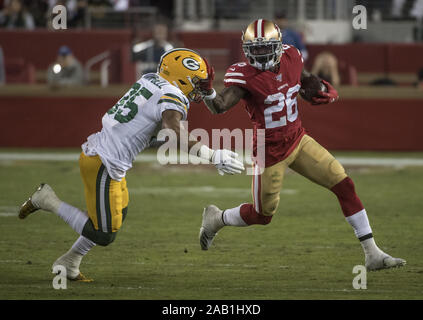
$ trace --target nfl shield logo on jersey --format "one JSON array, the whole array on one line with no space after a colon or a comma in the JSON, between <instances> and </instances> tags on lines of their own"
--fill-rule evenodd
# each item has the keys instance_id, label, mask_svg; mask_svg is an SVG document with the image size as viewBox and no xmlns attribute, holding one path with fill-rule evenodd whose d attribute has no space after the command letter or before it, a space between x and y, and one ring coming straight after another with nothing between
<instances>
[{"instance_id":1,"label":"nfl shield logo on jersey","mask_svg":"<svg viewBox=\"0 0 423 320\"><path fill-rule=\"evenodd\" d=\"M282 80L282 74L279 74L275 77L277 81L281 82Z\"/></svg>"}]
</instances>

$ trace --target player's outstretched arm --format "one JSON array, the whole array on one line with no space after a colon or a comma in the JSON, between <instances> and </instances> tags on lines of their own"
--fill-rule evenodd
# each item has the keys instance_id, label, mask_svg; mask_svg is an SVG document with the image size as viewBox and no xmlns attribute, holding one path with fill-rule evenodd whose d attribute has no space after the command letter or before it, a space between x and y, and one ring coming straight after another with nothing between
<instances>
[{"instance_id":1,"label":"player's outstretched arm","mask_svg":"<svg viewBox=\"0 0 423 320\"><path fill-rule=\"evenodd\" d=\"M219 174L239 174L244 170L244 166L242 162L237 159L238 154L229 150L224 149L218 150L214 150L201 143L194 137L190 136L188 140L188 152L191 153L195 149L197 156L208 161L218 169ZM172 130L176 133L178 146L180 148L180 137L183 136L188 137L188 133L182 132L186 130L181 124L182 114L175 110L167 110L162 113L162 128Z\"/></svg>"},{"instance_id":2,"label":"player's outstretched arm","mask_svg":"<svg viewBox=\"0 0 423 320\"><path fill-rule=\"evenodd\" d=\"M240 87L233 86L223 89L221 93L217 94L213 88L214 72L214 68L209 65L208 61L204 58L207 68L208 76L206 80L203 80L201 84L201 88L205 96L203 100L205 104L212 114L219 114L225 112L234 106L243 98L248 94L248 91Z\"/></svg>"},{"instance_id":3,"label":"player's outstretched arm","mask_svg":"<svg viewBox=\"0 0 423 320\"><path fill-rule=\"evenodd\" d=\"M246 90L240 87L235 86L231 86L223 89L219 94L216 93L214 99L207 99L207 97L203 100L208 109L214 114L219 114L223 113L227 111L233 107L242 99L249 93Z\"/></svg>"}]
</instances>

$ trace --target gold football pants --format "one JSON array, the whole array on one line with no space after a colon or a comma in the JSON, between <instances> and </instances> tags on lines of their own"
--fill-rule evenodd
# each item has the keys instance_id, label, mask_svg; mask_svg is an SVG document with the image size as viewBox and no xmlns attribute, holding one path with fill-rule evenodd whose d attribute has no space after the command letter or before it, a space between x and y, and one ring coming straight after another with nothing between
<instances>
[{"instance_id":1,"label":"gold football pants","mask_svg":"<svg viewBox=\"0 0 423 320\"><path fill-rule=\"evenodd\" d=\"M304 135L299 144L287 158L273 166L262 169L255 165L252 186L252 191L254 203L254 207L257 212L267 216L272 216L276 211L278 207L285 172L288 167L305 177L314 182L329 189L347 177L343 166L323 147L308 135Z\"/></svg>"},{"instance_id":2,"label":"gold football pants","mask_svg":"<svg viewBox=\"0 0 423 320\"><path fill-rule=\"evenodd\" d=\"M113 180L109 175L99 156L86 156L82 151L79 161L80 171L84 186L84 190L88 213L88 215L95 229L106 233L115 232L119 230L125 217L129 200L129 195L125 177L120 181Z\"/></svg>"}]
</instances>

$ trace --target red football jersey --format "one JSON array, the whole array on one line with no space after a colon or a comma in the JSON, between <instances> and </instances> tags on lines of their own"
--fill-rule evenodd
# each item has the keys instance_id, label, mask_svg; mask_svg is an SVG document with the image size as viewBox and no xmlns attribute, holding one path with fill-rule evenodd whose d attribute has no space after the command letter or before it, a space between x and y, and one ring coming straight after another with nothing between
<instances>
[{"instance_id":1,"label":"red football jersey","mask_svg":"<svg viewBox=\"0 0 423 320\"><path fill-rule=\"evenodd\" d=\"M235 85L244 88L250 93L245 99L246 105L246 109L254 126L253 149L253 155L257 157L257 129L265 129L265 166L269 167L285 159L295 148L305 133L298 115L298 109L297 96L301 85L300 81L304 63L300 51L294 47L283 44L284 51L281 57L280 66L278 73L267 71L262 71L244 62L233 64L227 69L224 80L225 87L227 87Z\"/></svg>"}]
</instances>

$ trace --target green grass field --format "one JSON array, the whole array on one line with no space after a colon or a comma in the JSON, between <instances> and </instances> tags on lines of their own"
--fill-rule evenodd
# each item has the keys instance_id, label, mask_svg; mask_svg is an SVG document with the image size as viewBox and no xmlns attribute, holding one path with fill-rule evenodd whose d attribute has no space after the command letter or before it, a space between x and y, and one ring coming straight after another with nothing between
<instances>
[{"instance_id":1,"label":"green grass field","mask_svg":"<svg viewBox=\"0 0 423 320\"><path fill-rule=\"evenodd\" d=\"M367 273L367 290L356 290L352 288L353 266L365 263L361 247L343 216L335 195L294 173L287 173L278 212L270 225L245 228L226 227L222 230L209 251L200 250L198 234L203 206L215 204L222 208L233 207L243 202L250 202L250 176L219 176L212 166L162 166L152 163L137 163L127 176L130 195L130 204L127 218L114 243L107 247L96 247L83 259L81 271L96 281L89 283L68 282L67 290L55 290L52 286L51 264L72 245L78 235L58 217L53 214L41 211L22 221L16 216L19 205L31 194L40 182L48 182L64 201L85 209L82 185L77 162L0 161L0 299L235 299L423 299L423 217L422 213L423 167L394 168L347 168L367 209L375 238L381 248L392 255L407 259L407 266L398 269Z\"/></svg>"}]
</instances>

